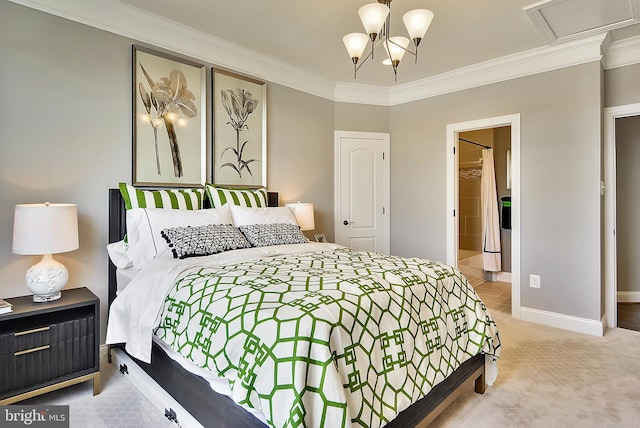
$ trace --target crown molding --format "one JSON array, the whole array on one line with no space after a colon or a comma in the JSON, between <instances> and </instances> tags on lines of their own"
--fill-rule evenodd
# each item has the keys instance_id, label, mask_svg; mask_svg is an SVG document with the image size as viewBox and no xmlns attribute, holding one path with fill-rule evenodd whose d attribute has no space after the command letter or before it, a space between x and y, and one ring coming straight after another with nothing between
<instances>
[{"instance_id":1,"label":"crown molding","mask_svg":"<svg viewBox=\"0 0 640 428\"><path fill-rule=\"evenodd\" d=\"M377 95L383 95L374 100L370 99L376 94L368 94L365 103L391 106L490 84L594 61L600 61L602 57L602 46L607 34L600 34L586 38L530 50L492 60L427 78L396 86L390 89L388 98L382 92ZM336 100L346 102L361 103L362 95L370 90L365 85L349 84L341 84L336 87Z\"/></svg>"},{"instance_id":2,"label":"crown molding","mask_svg":"<svg viewBox=\"0 0 640 428\"><path fill-rule=\"evenodd\" d=\"M10 0L11 2L44 12L142 42L227 69L282 85L328 99L334 99L335 82L295 67L262 54L176 22L131 6L116 0Z\"/></svg>"},{"instance_id":3,"label":"crown molding","mask_svg":"<svg viewBox=\"0 0 640 428\"><path fill-rule=\"evenodd\" d=\"M340 102L386 106L390 106L392 95L394 89L390 87L377 86L373 85L357 84L342 82L337 82L335 86L334 101Z\"/></svg>"},{"instance_id":4,"label":"crown molding","mask_svg":"<svg viewBox=\"0 0 640 428\"><path fill-rule=\"evenodd\" d=\"M636 64L640 62L640 36L636 36L630 38L618 41L612 42L608 48L603 62L605 70Z\"/></svg>"},{"instance_id":5,"label":"crown molding","mask_svg":"<svg viewBox=\"0 0 640 428\"><path fill-rule=\"evenodd\" d=\"M11 2L126 37L221 67L338 102L391 106L571 66L602 60L602 52L609 46L608 53L603 62L606 69L624 66L640 62L640 37L611 43L604 33L521 52L416 81L391 87L367 85L332 81L262 54L115 0L10 0Z\"/></svg>"}]
</instances>

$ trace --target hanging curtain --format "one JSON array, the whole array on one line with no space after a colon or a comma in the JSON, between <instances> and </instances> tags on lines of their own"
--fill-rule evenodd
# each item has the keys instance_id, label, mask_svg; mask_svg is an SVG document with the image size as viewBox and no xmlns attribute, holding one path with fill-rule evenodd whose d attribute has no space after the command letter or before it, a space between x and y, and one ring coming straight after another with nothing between
<instances>
[{"instance_id":1,"label":"hanging curtain","mask_svg":"<svg viewBox=\"0 0 640 428\"><path fill-rule=\"evenodd\" d=\"M483 230L482 234L483 244L483 270L493 272L501 272L501 264L500 231L497 193L496 189L495 173L493 153L493 149L482 149L482 155L483 161L482 165L481 186L481 199Z\"/></svg>"}]
</instances>

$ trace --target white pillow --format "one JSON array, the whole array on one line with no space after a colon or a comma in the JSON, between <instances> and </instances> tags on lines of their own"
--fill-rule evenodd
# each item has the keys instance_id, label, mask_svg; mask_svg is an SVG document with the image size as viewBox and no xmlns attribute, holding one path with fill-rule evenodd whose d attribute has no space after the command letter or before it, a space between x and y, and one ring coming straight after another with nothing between
<instances>
[{"instance_id":1,"label":"white pillow","mask_svg":"<svg viewBox=\"0 0 640 428\"><path fill-rule=\"evenodd\" d=\"M297 225L296 219L291 209L287 207L250 208L226 204L230 209L234 226L238 227L246 225L280 223Z\"/></svg>"},{"instance_id":2,"label":"white pillow","mask_svg":"<svg viewBox=\"0 0 640 428\"><path fill-rule=\"evenodd\" d=\"M164 256L173 257L166 240L161 235L161 231L168 228L194 226L204 226L212 224L232 224L232 218L228 207L224 206L219 208L195 210L141 208L134 208L127 211L126 216L127 222L128 254L135 268L139 269L155 258Z\"/></svg>"},{"instance_id":3,"label":"white pillow","mask_svg":"<svg viewBox=\"0 0 640 428\"><path fill-rule=\"evenodd\" d=\"M128 246L124 240L121 240L107 245L108 254L113 264L119 269L124 269L133 266L132 262L127 252Z\"/></svg>"}]
</instances>

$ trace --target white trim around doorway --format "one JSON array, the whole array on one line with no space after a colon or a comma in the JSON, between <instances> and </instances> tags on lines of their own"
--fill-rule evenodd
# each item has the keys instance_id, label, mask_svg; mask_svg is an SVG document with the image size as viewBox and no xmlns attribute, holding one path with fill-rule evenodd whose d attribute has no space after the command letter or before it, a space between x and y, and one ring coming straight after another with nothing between
<instances>
[{"instance_id":1,"label":"white trim around doorway","mask_svg":"<svg viewBox=\"0 0 640 428\"><path fill-rule=\"evenodd\" d=\"M463 122L448 124L446 129L447 171L447 263L457 267L458 233L458 217L454 215L458 210L458 157L454 154L458 146L457 136L461 132L506 126L511 126L511 178L512 254L512 277L511 298L512 314L514 318L521 319L520 287L520 142L520 114L508 115Z\"/></svg>"},{"instance_id":2,"label":"white trim around doorway","mask_svg":"<svg viewBox=\"0 0 640 428\"><path fill-rule=\"evenodd\" d=\"M617 327L617 303L620 297L617 291L617 274L616 233L616 152L615 119L640 115L640 103L604 108L604 115L604 234L604 270L605 292L605 306L606 326L612 328Z\"/></svg>"}]
</instances>

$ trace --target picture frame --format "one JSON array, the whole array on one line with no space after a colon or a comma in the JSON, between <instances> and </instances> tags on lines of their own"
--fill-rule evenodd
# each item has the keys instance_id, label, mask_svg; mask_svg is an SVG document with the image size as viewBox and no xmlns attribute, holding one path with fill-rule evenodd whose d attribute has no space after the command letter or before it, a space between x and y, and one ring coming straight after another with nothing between
<instances>
[{"instance_id":1,"label":"picture frame","mask_svg":"<svg viewBox=\"0 0 640 428\"><path fill-rule=\"evenodd\" d=\"M132 184L136 186L159 187L191 187L205 185L207 166L206 148L207 144L207 68L203 65L193 61L133 44L132 49L133 82L132 91L133 131L132 142Z\"/></svg>"},{"instance_id":2,"label":"picture frame","mask_svg":"<svg viewBox=\"0 0 640 428\"><path fill-rule=\"evenodd\" d=\"M314 234L313 236L315 241L321 243L326 243L328 242L327 239L324 234Z\"/></svg>"},{"instance_id":3,"label":"picture frame","mask_svg":"<svg viewBox=\"0 0 640 428\"><path fill-rule=\"evenodd\" d=\"M217 185L239 187L267 187L267 86L265 82L223 70L212 69L213 135L212 162L212 182Z\"/></svg>"}]
</instances>

